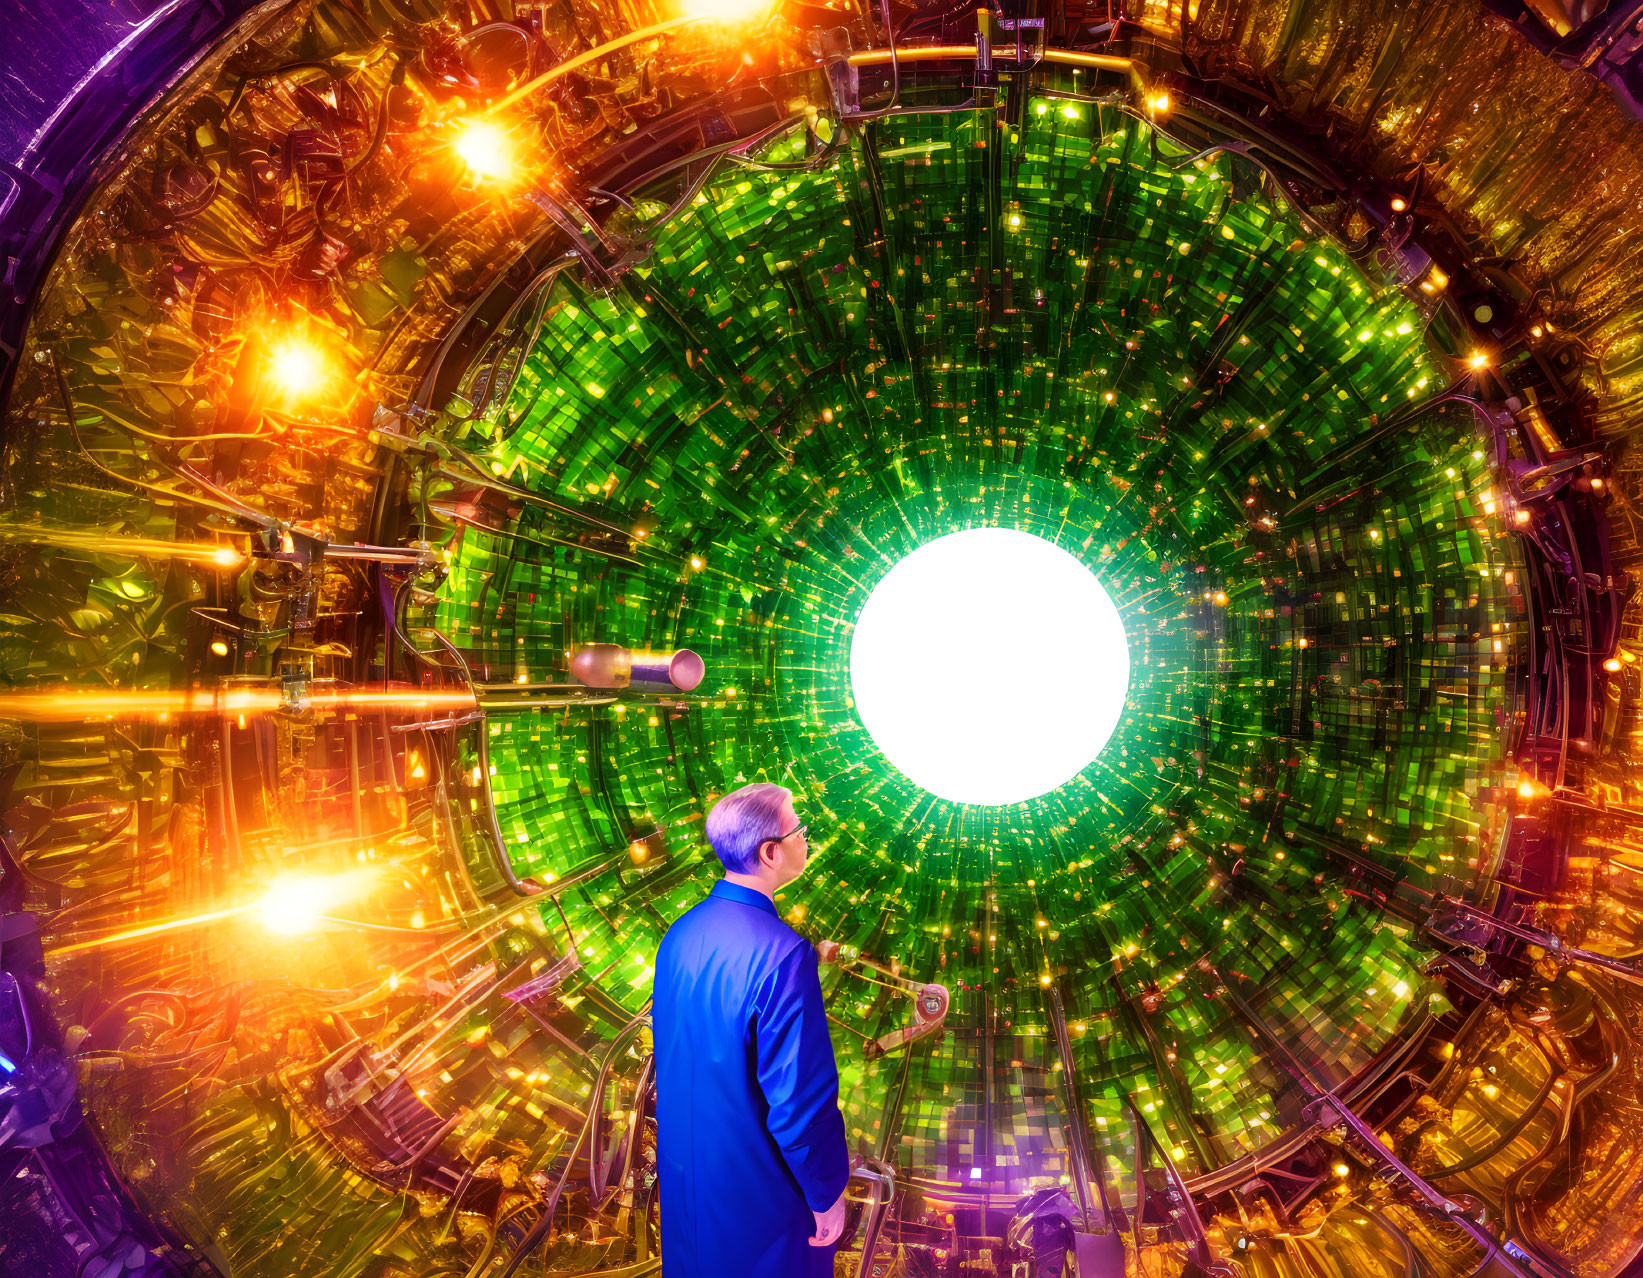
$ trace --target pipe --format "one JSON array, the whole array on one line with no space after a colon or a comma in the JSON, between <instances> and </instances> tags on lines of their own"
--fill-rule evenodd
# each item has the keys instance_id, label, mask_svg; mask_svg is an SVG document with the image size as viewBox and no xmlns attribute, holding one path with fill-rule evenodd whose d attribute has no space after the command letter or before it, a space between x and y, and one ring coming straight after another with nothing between
<instances>
[{"instance_id":1,"label":"pipe","mask_svg":"<svg viewBox=\"0 0 1643 1278\"><path fill-rule=\"evenodd\" d=\"M1460 1204L1447 1197L1400 1159L1380 1141L1378 1134L1348 1106L1315 1078L1312 1072L1234 988L1228 984L1226 993L1248 1024L1276 1048L1290 1072L1311 1098L1306 1108L1314 1111L1320 1125L1333 1125L1333 1119L1339 1119L1357 1136L1369 1155L1405 1181L1429 1206L1461 1228L1485 1249L1485 1255L1517 1278L1537 1278L1513 1257L1491 1232L1465 1215Z\"/></svg>"},{"instance_id":2,"label":"pipe","mask_svg":"<svg viewBox=\"0 0 1643 1278\"><path fill-rule=\"evenodd\" d=\"M882 65L892 62L940 61L961 59L972 60L977 56L977 46L957 44L889 48L866 50L848 55L847 62L854 67ZM1044 50L1038 61L1091 69L1114 71L1134 75L1138 72L1135 59L1114 55L1087 53L1074 50L1051 48ZM989 51L996 61L1017 61L1015 52L1005 46Z\"/></svg>"}]
</instances>

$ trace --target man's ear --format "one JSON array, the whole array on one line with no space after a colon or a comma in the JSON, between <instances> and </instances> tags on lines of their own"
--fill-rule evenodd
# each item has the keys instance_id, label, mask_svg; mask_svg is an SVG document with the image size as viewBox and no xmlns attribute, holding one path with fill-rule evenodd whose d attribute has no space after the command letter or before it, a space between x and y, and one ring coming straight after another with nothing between
<instances>
[{"instance_id":1,"label":"man's ear","mask_svg":"<svg viewBox=\"0 0 1643 1278\"><path fill-rule=\"evenodd\" d=\"M775 840L766 840L759 845L757 854L759 863L766 868L775 868L780 846ZM773 850L767 852L767 848Z\"/></svg>"}]
</instances>

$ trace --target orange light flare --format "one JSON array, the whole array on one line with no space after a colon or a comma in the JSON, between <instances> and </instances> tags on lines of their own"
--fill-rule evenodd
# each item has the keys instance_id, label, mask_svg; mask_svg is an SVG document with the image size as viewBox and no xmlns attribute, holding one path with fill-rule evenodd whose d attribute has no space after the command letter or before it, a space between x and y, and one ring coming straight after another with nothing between
<instances>
[{"instance_id":1,"label":"orange light flare","mask_svg":"<svg viewBox=\"0 0 1643 1278\"><path fill-rule=\"evenodd\" d=\"M42 525L8 524L0 526L0 543L50 545L59 549L82 551L93 554L152 559L174 559L227 569L242 567L247 557L233 546L206 541L181 542L89 532L82 530L46 527Z\"/></svg>"},{"instance_id":2,"label":"orange light flare","mask_svg":"<svg viewBox=\"0 0 1643 1278\"><path fill-rule=\"evenodd\" d=\"M316 930L321 924L367 926L371 924L331 916L328 911L359 899L375 887L381 873L373 866L332 874L284 876L270 883L256 898L226 908L159 920L104 935L54 946L48 952L55 957L128 943L246 915L255 915L268 932L281 936L297 936Z\"/></svg>"},{"instance_id":3,"label":"orange light flare","mask_svg":"<svg viewBox=\"0 0 1643 1278\"><path fill-rule=\"evenodd\" d=\"M1516 792L1520 799L1530 801L1542 798L1550 794L1550 790L1525 772L1521 772L1516 787Z\"/></svg>"},{"instance_id":4,"label":"orange light flare","mask_svg":"<svg viewBox=\"0 0 1643 1278\"><path fill-rule=\"evenodd\" d=\"M514 143L506 128L496 120L481 117L459 122L451 147L463 167L472 177L481 182L504 183L514 178L518 169L518 159Z\"/></svg>"},{"instance_id":5,"label":"orange light flare","mask_svg":"<svg viewBox=\"0 0 1643 1278\"><path fill-rule=\"evenodd\" d=\"M288 410L313 407L330 398L346 398L348 388L343 368L334 347L341 345L341 338L328 342L320 331L309 325L292 325L270 339L263 357L262 367L271 402Z\"/></svg>"},{"instance_id":6,"label":"orange light flare","mask_svg":"<svg viewBox=\"0 0 1643 1278\"><path fill-rule=\"evenodd\" d=\"M172 716L251 716L288 709L287 695L277 685L193 690L124 690L57 688L0 695L0 717L33 722L67 722L115 718L157 719ZM453 690L426 690L403 685L372 685L345 687L314 686L306 696L308 706L317 711L365 709L414 714L459 712L476 708L477 700L472 692Z\"/></svg>"},{"instance_id":7,"label":"orange light flare","mask_svg":"<svg viewBox=\"0 0 1643 1278\"><path fill-rule=\"evenodd\" d=\"M685 0L681 7L685 15L692 19L725 24L738 24L754 22L767 15L773 6L772 0Z\"/></svg>"}]
</instances>

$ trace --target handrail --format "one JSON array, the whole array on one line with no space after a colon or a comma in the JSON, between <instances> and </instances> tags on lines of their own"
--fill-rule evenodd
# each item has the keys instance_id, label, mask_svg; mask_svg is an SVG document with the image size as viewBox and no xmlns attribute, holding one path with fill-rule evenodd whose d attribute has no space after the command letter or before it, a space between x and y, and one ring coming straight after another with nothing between
<instances>
[{"instance_id":1,"label":"handrail","mask_svg":"<svg viewBox=\"0 0 1643 1278\"><path fill-rule=\"evenodd\" d=\"M869 1278L872 1257L882 1228L885 1211L894 1195L895 1183L895 1171L892 1165L875 1159L864 1159L861 1165L851 1169L850 1177L867 1181L871 1187L872 1201L863 1217L862 1223L865 1227L861 1256L857 1266L857 1278Z\"/></svg>"},{"instance_id":2,"label":"handrail","mask_svg":"<svg viewBox=\"0 0 1643 1278\"><path fill-rule=\"evenodd\" d=\"M933 61L976 58L979 45L952 45L905 46L885 47L849 53L846 60L853 67L884 65L892 62ZM1070 49L1048 48L1041 51L1025 50L1020 61L1035 64L1045 62L1101 70L1110 70L1136 75L1138 65L1135 59L1116 55L1088 53ZM989 50L993 60L1015 62L1017 58L1014 50L1004 45Z\"/></svg>"}]
</instances>

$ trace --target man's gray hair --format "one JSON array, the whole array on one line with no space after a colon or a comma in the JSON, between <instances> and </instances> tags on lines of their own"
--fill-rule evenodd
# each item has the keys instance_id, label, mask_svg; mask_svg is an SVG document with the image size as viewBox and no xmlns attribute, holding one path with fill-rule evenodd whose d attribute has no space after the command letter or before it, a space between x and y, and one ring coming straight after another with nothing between
<instances>
[{"instance_id":1,"label":"man's gray hair","mask_svg":"<svg viewBox=\"0 0 1643 1278\"><path fill-rule=\"evenodd\" d=\"M793 797L790 789L773 783L751 783L730 792L720 799L709 812L705 824L707 838L727 872L746 874L757 870L759 846L763 841L776 839L786 831L779 829L783 805Z\"/></svg>"}]
</instances>

